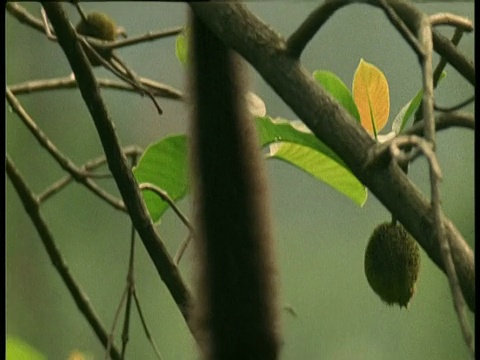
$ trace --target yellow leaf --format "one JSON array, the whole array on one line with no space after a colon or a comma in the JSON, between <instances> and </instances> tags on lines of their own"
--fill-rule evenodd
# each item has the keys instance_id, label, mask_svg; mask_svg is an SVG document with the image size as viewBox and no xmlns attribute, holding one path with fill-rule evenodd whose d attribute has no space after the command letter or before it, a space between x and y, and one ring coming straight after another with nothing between
<instances>
[{"instance_id":1,"label":"yellow leaf","mask_svg":"<svg viewBox=\"0 0 480 360\"><path fill-rule=\"evenodd\" d=\"M388 120L390 103L389 98L389 92L388 83L383 72L373 65L361 59L359 64L355 72L352 87L353 97L359 112L362 126L370 133L376 137L377 133L384 127Z\"/></svg>"}]
</instances>

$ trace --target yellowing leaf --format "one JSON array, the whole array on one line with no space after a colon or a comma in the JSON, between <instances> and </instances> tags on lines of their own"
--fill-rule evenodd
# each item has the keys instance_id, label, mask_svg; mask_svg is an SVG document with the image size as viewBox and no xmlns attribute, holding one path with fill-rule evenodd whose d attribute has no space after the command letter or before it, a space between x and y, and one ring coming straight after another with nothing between
<instances>
[{"instance_id":1,"label":"yellowing leaf","mask_svg":"<svg viewBox=\"0 0 480 360\"><path fill-rule=\"evenodd\" d=\"M388 120L390 103L389 100L389 92L388 83L383 72L373 65L361 59L359 64L355 72L352 87L353 97L359 112L362 126L370 133L376 137L378 132L384 127Z\"/></svg>"}]
</instances>

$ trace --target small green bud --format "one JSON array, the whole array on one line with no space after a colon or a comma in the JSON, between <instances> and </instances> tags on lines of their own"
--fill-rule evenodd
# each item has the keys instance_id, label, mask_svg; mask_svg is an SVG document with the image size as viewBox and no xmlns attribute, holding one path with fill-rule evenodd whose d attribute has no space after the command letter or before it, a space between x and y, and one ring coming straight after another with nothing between
<instances>
[{"instance_id":1,"label":"small green bud","mask_svg":"<svg viewBox=\"0 0 480 360\"><path fill-rule=\"evenodd\" d=\"M376 227L370 239L365 252L365 258L364 267L366 277L371 287L380 298L389 305L397 304L401 307L406 307L414 293L416 281L418 277L420 262L419 248L416 242L404 228L400 225L394 225L390 223L383 223Z\"/></svg>"},{"instance_id":2,"label":"small green bud","mask_svg":"<svg viewBox=\"0 0 480 360\"><path fill-rule=\"evenodd\" d=\"M79 34L105 41L114 41L118 33L117 31L117 27L113 20L105 14L97 12L92 12L87 15L86 20L82 19L76 26L76 30ZM87 55L89 60L93 66L98 66L102 64L97 60L96 57L87 50ZM111 50L107 51L102 51L98 50L97 53L107 60L111 57Z\"/></svg>"}]
</instances>

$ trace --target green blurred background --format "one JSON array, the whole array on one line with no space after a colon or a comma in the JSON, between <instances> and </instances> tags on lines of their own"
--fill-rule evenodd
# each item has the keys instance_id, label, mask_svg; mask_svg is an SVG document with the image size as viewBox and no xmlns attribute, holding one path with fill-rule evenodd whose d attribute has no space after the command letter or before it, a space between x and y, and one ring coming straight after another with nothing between
<instances>
[{"instance_id":1,"label":"green blurred background","mask_svg":"<svg viewBox=\"0 0 480 360\"><path fill-rule=\"evenodd\" d=\"M416 293L408 310L385 306L369 287L363 272L363 253L370 234L376 224L388 220L390 215L372 194L362 209L339 193L284 163L269 161L267 165L273 221L278 245L280 301L295 308L298 317L282 312L283 341L282 359L466 359L468 354L460 332L446 278L422 250L422 265ZM65 359L76 349L92 359L104 359L103 349L77 308L51 263L11 184L7 180L6 191L6 297L7 333L24 340L49 359ZM125 284L129 244L130 222L124 214L112 209L78 184L72 184L45 204L42 211L71 271L84 289L106 326L110 327ZM384 70L390 86L391 119L421 86L420 71L416 57L379 10L365 5L351 5L335 14L308 46L301 59L308 70L325 69L334 72L349 86L360 57ZM102 150L92 122L78 91L74 89L18 96L24 107L55 144L78 165L101 154ZM456 128L438 134L438 153L444 176L441 189L444 210L474 249L474 132ZM195 345L179 312L140 243L137 247L136 286L151 331L165 359L197 359ZM159 99L165 115L159 118L150 99L106 89L103 94L123 145L137 144L143 147L165 136L186 132L187 107L179 102ZM38 33L6 14L6 64L7 86L29 80L66 76L71 72L60 48ZM146 2L83 3L83 9L105 11L132 36L185 24L187 7L183 4ZM65 174L37 143L15 115L6 111L7 150L32 189L38 193ZM174 55L175 38L170 38L123 49L119 55L140 75L185 89L185 71ZM253 2L247 6L282 34L287 37L316 6L316 2ZM436 101L443 106L454 105L475 92L451 67L447 67L448 75L436 92ZM296 119L293 113L257 74L252 71L251 82L253 90L265 100L268 115ZM127 356L132 359L153 359L154 355L144 335L137 314L134 310ZM169 250L174 253L186 235L186 230L172 212L168 211L158 229ZM473 18L474 3L419 4L427 14L446 11ZM411 168L411 179L428 195L428 171L426 161L418 160ZM186 280L191 283L192 252L188 251L180 266ZM474 36L466 35L460 44L462 51L473 59ZM101 185L118 196L113 180L100 180ZM23 3L35 16L40 16L39 4ZM71 5L63 4L75 24L79 17ZM98 76L111 77L105 70L96 69ZM179 205L188 213L188 197ZM453 31L442 27L442 32L450 37Z\"/></svg>"}]
</instances>

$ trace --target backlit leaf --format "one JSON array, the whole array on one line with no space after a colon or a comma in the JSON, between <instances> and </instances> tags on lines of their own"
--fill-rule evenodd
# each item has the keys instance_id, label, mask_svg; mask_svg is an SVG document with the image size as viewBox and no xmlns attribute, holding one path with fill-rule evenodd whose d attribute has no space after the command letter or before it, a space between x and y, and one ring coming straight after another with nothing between
<instances>
[{"instance_id":1,"label":"backlit leaf","mask_svg":"<svg viewBox=\"0 0 480 360\"><path fill-rule=\"evenodd\" d=\"M315 137L313 133L301 123L279 119L272 119L268 117L256 118L257 129L262 147L263 146L269 145L270 152L267 158L276 159L286 162L309 174L319 180L327 184L348 197L358 205L362 207L367 198L367 189L351 172L343 161L327 146Z\"/></svg>"},{"instance_id":2,"label":"backlit leaf","mask_svg":"<svg viewBox=\"0 0 480 360\"><path fill-rule=\"evenodd\" d=\"M349 198L359 206L363 206L367 198L367 190L363 184L345 167L341 165L328 156L307 146L286 142L270 144L270 151L269 158L277 159L288 163L294 166L335 189Z\"/></svg>"},{"instance_id":3,"label":"backlit leaf","mask_svg":"<svg viewBox=\"0 0 480 360\"><path fill-rule=\"evenodd\" d=\"M353 92L353 97L359 112L362 125L367 131L376 137L377 133L384 127L388 120L389 112L390 108L389 91L388 83L383 72L373 65L361 59L354 75L352 90Z\"/></svg>"}]
</instances>

